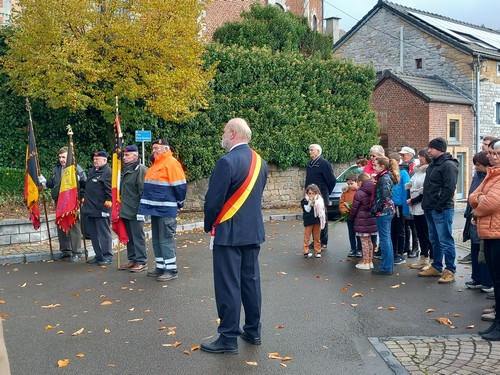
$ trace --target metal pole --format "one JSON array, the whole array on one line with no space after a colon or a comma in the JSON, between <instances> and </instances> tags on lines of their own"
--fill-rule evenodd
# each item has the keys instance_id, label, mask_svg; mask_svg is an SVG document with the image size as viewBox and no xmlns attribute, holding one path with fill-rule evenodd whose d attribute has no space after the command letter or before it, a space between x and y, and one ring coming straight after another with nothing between
<instances>
[{"instance_id":1,"label":"metal pole","mask_svg":"<svg viewBox=\"0 0 500 375\"><path fill-rule=\"evenodd\" d=\"M146 165L145 164L145 143L146 142L142 141L142 164ZM144 127L142 127L142 131L144 131Z\"/></svg>"},{"instance_id":2,"label":"metal pole","mask_svg":"<svg viewBox=\"0 0 500 375\"><path fill-rule=\"evenodd\" d=\"M477 152L481 151L480 134L480 112L481 114L480 105L480 75L481 63L480 56L478 53L477 57L476 70L476 115L475 134L475 138L476 152Z\"/></svg>"}]
</instances>

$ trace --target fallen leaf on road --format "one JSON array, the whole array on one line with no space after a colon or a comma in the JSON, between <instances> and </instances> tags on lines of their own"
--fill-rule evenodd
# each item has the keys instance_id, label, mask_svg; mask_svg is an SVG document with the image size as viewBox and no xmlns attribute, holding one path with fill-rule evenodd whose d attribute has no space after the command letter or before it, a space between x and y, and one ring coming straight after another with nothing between
<instances>
[{"instance_id":1,"label":"fallen leaf on road","mask_svg":"<svg viewBox=\"0 0 500 375\"><path fill-rule=\"evenodd\" d=\"M130 322L138 322L143 320L143 318L137 318L128 320Z\"/></svg>"},{"instance_id":2,"label":"fallen leaf on road","mask_svg":"<svg viewBox=\"0 0 500 375\"><path fill-rule=\"evenodd\" d=\"M389 306L387 309L387 310L392 311L397 310L397 308L393 306Z\"/></svg>"},{"instance_id":3,"label":"fallen leaf on road","mask_svg":"<svg viewBox=\"0 0 500 375\"><path fill-rule=\"evenodd\" d=\"M246 361L245 363L252 366L258 366L258 363L254 361Z\"/></svg>"},{"instance_id":4,"label":"fallen leaf on road","mask_svg":"<svg viewBox=\"0 0 500 375\"><path fill-rule=\"evenodd\" d=\"M284 325L278 325L274 328L280 329L284 328Z\"/></svg>"},{"instance_id":5,"label":"fallen leaf on road","mask_svg":"<svg viewBox=\"0 0 500 375\"><path fill-rule=\"evenodd\" d=\"M5 304L5 301L4 300L0 300L0 304Z\"/></svg>"},{"instance_id":6,"label":"fallen leaf on road","mask_svg":"<svg viewBox=\"0 0 500 375\"><path fill-rule=\"evenodd\" d=\"M197 345L193 345L191 348L191 351L195 351L200 349L200 344L195 344Z\"/></svg>"},{"instance_id":7,"label":"fallen leaf on road","mask_svg":"<svg viewBox=\"0 0 500 375\"><path fill-rule=\"evenodd\" d=\"M427 313L436 312L436 310L431 308L428 308L425 312Z\"/></svg>"},{"instance_id":8,"label":"fallen leaf on road","mask_svg":"<svg viewBox=\"0 0 500 375\"><path fill-rule=\"evenodd\" d=\"M286 356L282 358L283 363L284 362L286 361L290 361L294 358L290 356Z\"/></svg>"},{"instance_id":9,"label":"fallen leaf on road","mask_svg":"<svg viewBox=\"0 0 500 375\"><path fill-rule=\"evenodd\" d=\"M285 363L281 362L280 365L284 367L288 367L287 366Z\"/></svg>"},{"instance_id":10,"label":"fallen leaf on road","mask_svg":"<svg viewBox=\"0 0 500 375\"><path fill-rule=\"evenodd\" d=\"M398 284L390 286L390 288L400 288L400 284Z\"/></svg>"},{"instance_id":11,"label":"fallen leaf on road","mask_svg":"<svg viewBox=\"0 0 500 375\"><path fill-rule=\"evenodd\" d=\"M344 293L346 293L348 289L347 287L344 287L340 290Z\"/></svg>"},{"instance_id":12,"label":"fallen leaf on road","mask_svg":"<svg viewBox=\"0 0 500 375\"><path fill-rule=\"evenodd\" d=\"M377 307L378 310L382 310L383 308L383 306L381 306Z\"/></svg>"},{"instance_id":13,"label":"fallen leaf on road","mask_svg":"<svg viewBox=\"0 0 500 375\"><path fill-rule=\"evenodd\" d=\"M24 288L27 284L26 281L25 283L20 286L20 287Z\"/></svg>"},{"instance_id":14,"label":"fallen leaf on road","mask_svg":"<svg viewBox=\"0 0 500 375\"><path fill-rule=\"evenodd\" d=\"M172 335L176 335L176 331L175 330L171 330L168 332L167 333L168 336Z\"/></svg>"},{"instance_id":15,"label":"fallen leaf on road","mask_svg":"<svg viewBox=\"0 0 500 375\"><path fill-rule=\"evenodd\" d=\"M453 317L460 317L461 315L457 313L453 314Z\"/></svg>"},{"instance_id":16,"label":"fallen leaf on road","mask_svg":"<svg viewBox=\"0 0 500 375\"><path fill-rule=\"evenodd\" d=\"M56 327L50 325L50 324L46 326L45 325L44 330L46 330L47 331L52 329Z\"/></svg>"},{"instance_id":17,"label":"fallen leaf on road","mask_svg":"<svg viewBox=\"0 0 500 375\"><path fill-rule=\"evenodd\" d=\"M46 309L59 307L62 305L58 304L51 304L49 305L41 306L41 308L48 308Z\"/></svg>"},{"instance_id":18,"label":"fallen leaf on road","mask_svg":"<svg viewBox=\"0 0 500 375\"><path fill-rule=\"evenodd\" d=\"M177 341L172 344L173 347L177 347L181 345L181 344L182 343Z\"/></svg>"},{"instance_id":19,"label":"fallen leaf on road","mask_svg":"<svg viewBox=\"0 0 500 375\"><path fill-rule=\"evenodd\" d=\"M112 332L108 329L106 328L104 329L104 333L108 334L108 333Z\"/></svg>"},{"instance_id":20,"label":"fallen leaf on road","mask_svg":"<svg viewBox=\"0 0 500 375\"><path fill-rule=\"evenodd\" d=\"M77 331L73 333L72 332L72 336L76 336L80 335L84 332L84 328L82 328Z\"/></svg>"},{"instance_id":21,"label":"fallen leaf on road","mask_svg":"<svg viewBox=\"0 0 500 375\"><path fill-rule=\"evenodd\" d=\"M67 358L59 360L58 361L58 367L61 368L68 366L70 364L70 360Z\"/></svg>"},{"instance_id":22,"label":"fallen leaf on road","mask_svg":"<svg viewBox=\"0 0 500 375\"><path fill-rule=\"evenodd\" d=\"M61 330L56 333L58 334L64 334L64 331Z\"/></svg>"},{"instance_id":23,"label":"fallen leaf on road","mask_svg":"<svg viewBox=\"0 0 500 375\"><path fill-rule=\"evenodd\" d=\"M364 297L363 293L357 292L353 294L352 297L353 298L360 297Z\"/></svg>"},{"instance_id":24,"label":"fallen leaf on road","mask_svg":"<svg viewBox=\"0 0 500 375\"><path fill-rule=\"evenodd\" d=\"M76 357L82 358L85 357L85 354L81 353L77 353L79 354L76 354Z\"/></svg>"},{"instance_id":25,"label":"fallen leaf on road","mask_svg":"<svg viewBox=\"0 0 500 375\"><path fill-rule=\"evenodd\" d=\"M280 275L287 275L287 273L282 271L278 271L277 274Z\"/></svg>"},{"instance_id":26,"label":"fallen leaf on road","mask_svg":"<svg viewBox=\"0 0 500 375\"><path fill-rule=\"evenodd\" d=\"M80 293L76 292L71 295L75 296L80 296Z\"/></svg>"},{"instance_id":27,"label":"fallen leaf on road","mask_svg":"<svg viewBox=\"0 0 500 375\"><path fill-rule=\"evenodd\" d=\"M318 278L321 278L321 276L319 275L317 275L313 277L320 279Z\"/></svg>"},{"instance_id":28,"label":"fallen leaf on road","mask_svg":"<svg viewBox=\"0 0 500 375\"><path fill-rule=\"evenodd\" d=\"M448 318L444 317L436 317L435 320L441 324L442 324L446 325L450 327L454 324Z\"/></svg>"},{"instance_id":29,"label":"fallen leaf on road","mask_svg":"<svg viewBox=\"0 0 500 375\"><path fill-rule=\"evenodd\" d=\"M184 354L189 356L190 354L191 353L187 350L184 350L183 353Z\"/></svg>"},{"instance_id":30,"label":"fallen leaf on road","mask_svg":"<svg viewBox=\"0 0 500 375\"><path fill-rule=\"evenodd\" d=\"M129 308L128 310L132 312L132 310L133 312L135 308Z\"/></svg>"},{"instance_id":31,"label":"fallen leaf on road","mask_svg":"<svg viewBox=\"0 0 500 375\"><path fill-rule=\"evenodd\" d=\"M357 307L358 305L359 304L352 303L351 306L353 307Z\"/></svg>"},{"instance_id":32,"label":"fallen leaf on road","mask_svg":"<svg viewBox=\"0 0 500 375\"><path fill-rule=\"evenodd\" d=\"M112 301L106 300L107 301L103 301L100 305L105 306L107 305L111 305L112 303Z\"/></svg>"},{"instance_id":33,"label":"fallen leaf on road","mask_svg":"<svg viewBox=\"0 0 500 375\"><path fill-rule=\"evenodd\" d=\"M280 353L274 352L270 353L268 355L269 360L270 359L280 359L281 361L282 357L278 354Z\"/></svg>"},{"instance_id":34,"label":"fallen leaf on road","mask_svg":"<svg viewBox=\"0 0 500 375\"><path fill-rule=\"evenodd\" d=\"M166 326L162 326L157 329L159 330L165 330L168 328Z\"/></svg>"},{"instance_id":35,"label":"fallen leaf on road","mask_svg":"<svg viewBox=\"0 0 500 375\"><path fill-rule=\"evenodd\" d=\"M475 328L475 325L474 324L466 326L467 329L471 329Z\"/></svg>"}]
</instances>

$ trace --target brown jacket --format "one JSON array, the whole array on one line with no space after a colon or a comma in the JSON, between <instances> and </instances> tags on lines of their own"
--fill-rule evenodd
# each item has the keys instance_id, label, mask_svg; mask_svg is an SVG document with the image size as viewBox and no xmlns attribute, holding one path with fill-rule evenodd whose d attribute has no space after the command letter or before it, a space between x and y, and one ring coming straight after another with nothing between
<instances>
[{"instance_id":1,"label":"brown jacket","mask_svg":"<svg viewBox=\"0 0 500 375\"><path fill-rule=\"evenodd\" d=\"M477 226L478 236L482 239L500 239L500 167L489 167L485 178L481 184L469 197L469 202L473 209L474 209L473 214L477 221ZM483 196L484 197L479 202L479 196Z\"/></svg>"},{"instance_id":2,"label":"brown jacket","mask_svg":"<svg viewBox=\"0 0 500 375\"><path fill-rule=\"evenodd\" d=\"M345 192L342 193L340 198L339 205L339 209L342 214L343 214L350 211L350 209L345 205L345 201L352 205L356 191L348 188Z\"/></svg>"}]
</instances>

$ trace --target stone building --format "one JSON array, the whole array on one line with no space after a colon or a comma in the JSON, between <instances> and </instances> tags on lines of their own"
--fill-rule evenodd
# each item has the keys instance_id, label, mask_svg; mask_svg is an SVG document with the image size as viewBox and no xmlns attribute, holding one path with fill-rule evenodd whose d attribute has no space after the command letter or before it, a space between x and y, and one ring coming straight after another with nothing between
<instances>
[{"instance_id":1,"label":"stone building","mask_svg":"<svg viewBox=\"0 0 500 375\"><path fill-rule=\"evenodd\" d=\"M16 7L17 5L17 0L0 0L0 25L6 25L10 23L12 12Z\"/></svg>"},{"instance_id":2,"label":"stone building","mask_svg":"<svg viewBox=\"0 0 500 375\"><path fill-rule=\"evenodd\" d=\"M204 31L204 37L208 40L210 40L215 30L226 22L239 20L242 11L248 11L251 5L257 2L263 5L272 5L278 7L284 11L289 11L298 15L302 15L308 19L311 29L322 32L323 9L323 4L322 0L213 0L206 5L206 10L202 16L202 20Z\"/></svg>"},{"instance_id":3,"label":"stone building","mask_svg":"<svg viewBox=\"0 0 500 375\"><path fill-rule=\"evenodd\" d=\"M474 120L473 145L465 145L465 139L461 140L463 147L470 147L469 157L480 148L480 137L486 135L500 136L500 32L427 12L402 6L383 0L379 0L377 4L346 34L334 45L334 56L360 64L373 66L379 75L386 69L396 73L407 73L419 76L436 76L450 83L473 100ZM429 137L442 136L456 143L447 116L443 116L429 133ZM402 139L398 139L398 144L388 146L399 147L406 143L410 143L416 134L412 132L405 133L405 129L398 130L405 135L406 142ZM461 146L455 143L454 147ZM434 116L432 111L429 116Z\"/></svg>"}]
</instances>

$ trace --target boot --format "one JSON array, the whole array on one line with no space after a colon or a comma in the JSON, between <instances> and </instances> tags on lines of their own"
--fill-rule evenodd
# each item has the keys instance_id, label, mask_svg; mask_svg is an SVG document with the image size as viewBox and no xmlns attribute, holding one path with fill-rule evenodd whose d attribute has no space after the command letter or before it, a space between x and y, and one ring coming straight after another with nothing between
<instances>
[{"instance_id":1,"label":"boot","mask_svg":"<svg viewBox=\"0 0 500 375\"><path fill-rule=\"evenodd\" d=\"M496 328L500 325L499 324L498 320L494 320L490 326L490 327L485 330L479 331L478 332L479 335L482 335L487 334L491 332Z\"/></svg>"},{"instance_id":2,"label":"boot","mask_svg":"<svg viewBox=\"0 0 500 375\"><path fill-rule=\"evenodd\" d=\"M495 326L489 333L483 334L481 336L484 340L495 341L500 341L500 326L497 322L496 328Z\"/></svg>"}]
</instances>

